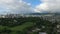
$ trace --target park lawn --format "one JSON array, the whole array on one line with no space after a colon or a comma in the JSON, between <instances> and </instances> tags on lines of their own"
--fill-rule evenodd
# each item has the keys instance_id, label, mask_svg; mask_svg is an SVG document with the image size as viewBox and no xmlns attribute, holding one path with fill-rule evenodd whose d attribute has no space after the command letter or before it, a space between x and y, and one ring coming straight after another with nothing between
<instances>
[{"instance_id":1,"label":"park lawn","mask_svg":"<svg viewBox=\"0 0 60 34\"><path fill-rule=\"evenodd\" d=\"M25 28L33 26L33 23L31 22L27 22L23 24L22 25L10 28L11 30L16 31L23 31L24 28L25 30Z\"/></svg>"},{"instance_id":2,"label":"park lawn","mask_svg":"<svg viewBox=\"0 0 60 34\"><path fill-rule=\"evenodd\" d=\"M4 30L2 29L7 28L9 27L5 26L0 25L0 30Z\"/></svg>"}]
</instances>

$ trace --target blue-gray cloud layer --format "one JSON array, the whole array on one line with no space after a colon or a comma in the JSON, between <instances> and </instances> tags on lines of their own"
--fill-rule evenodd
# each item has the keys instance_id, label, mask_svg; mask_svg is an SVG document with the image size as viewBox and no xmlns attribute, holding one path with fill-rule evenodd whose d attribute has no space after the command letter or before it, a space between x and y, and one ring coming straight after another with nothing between
<instances>
[{"instance_id":1,"label":"blue-gray cloud layer","mask_svg":"<svg viewBox=\"0 0 60 34\"><path fill-rule=\"evenodd\" d=\"M30 3L27 3L21 0L0 0L0 14L4 14L11 13L28 13L33 12L33 9L30 5Z\"/></svg>"},{"instance_id":2,"label":"blue-gray cloud layer","mask_svg":"<svg viewBox=\"0 0 60 34\"><path fill-rule=\"evenodd\" d=\"M38 12L43 12L46 11L44 12L54 13L58 12L59 14L60 10L60 0L40 0L42 3L36 6L36 7L35 11Z\"/></svg>"}]
</instances>

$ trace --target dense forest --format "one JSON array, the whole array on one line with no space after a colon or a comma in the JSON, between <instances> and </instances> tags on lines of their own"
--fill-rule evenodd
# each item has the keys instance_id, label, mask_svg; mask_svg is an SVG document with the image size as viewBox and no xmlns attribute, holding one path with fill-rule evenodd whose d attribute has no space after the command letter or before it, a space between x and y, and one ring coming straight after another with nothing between
<instances>
[{"instance_id":1,"label":"dense forest","mask_svg":"<svg viewBox=\"0 0 60 34\"><path fill-rule=\"evenodd\" d=\"M47 20L45 20L41 17L42 18L38 17L21 17L19 18L0 18L0 34L39 34L39 32L46 32L48 34L57 34L56 27L58 23L57 24L57 20L55 23L53 23Z\"/></svg>"}]
</instances>

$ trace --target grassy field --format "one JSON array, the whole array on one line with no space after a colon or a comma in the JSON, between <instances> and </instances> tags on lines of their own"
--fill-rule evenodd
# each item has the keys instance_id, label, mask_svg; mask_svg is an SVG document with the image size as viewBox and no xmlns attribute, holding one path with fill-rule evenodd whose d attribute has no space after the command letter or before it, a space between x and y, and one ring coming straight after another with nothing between
<instances>
[{"instance_id":1,"label":"grassy field","mask_svg":"<svg viewBox=\"0 0 60 34\"><path fill-rule=\"evenodd\" d=\"M33 26L33 23L31 22L27 22L23 24L22 25L10 28L11 30L18 31L23 31L24 28L25 30L25 28Z\"/></svg>"},{"instance_id":2,"label":"grassy field","mask_svg":"<svg viewBox=\"0 0 60 34\"><path fill-rule=\"evenodd\" d=\"M23 31L24 28L25 30L25 28L33 26L33 23L31 22L28 22L24 23L22 25L13 27L3 26L0 25L0 30L1 30L5 28L11 29L13 31Z\"/></svg>"},{"instance_id":3,"label":"grassy field","mask_svg":"<svg viewBox=\"0 0 60 34\"><path fill-rule=\"evenodd\" d=\"M21 25L13 27L3 26L0 25L0 32L2 29L3 31L5 27L6 28L11 30L14 31L10 33L13 34L18 34L15 32L19 31L22 31L23 33L24 29L26 29L28 27L32 27L33 26L33 22L28 22L24 23Z\"/></svg>"}]
</instances>

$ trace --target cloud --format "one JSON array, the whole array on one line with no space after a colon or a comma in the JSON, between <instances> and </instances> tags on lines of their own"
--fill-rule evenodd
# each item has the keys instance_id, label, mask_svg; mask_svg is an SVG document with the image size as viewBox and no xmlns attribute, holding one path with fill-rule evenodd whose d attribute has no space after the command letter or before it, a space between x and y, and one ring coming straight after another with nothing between
<instances>
[{"instance_id":1,"label":"cloud","mask_svg":"<svg viewBox=\"0 0 60 34\"><path fill-rule=\"evenodd\" d=\"M33 8L32 8L30 3L27 3L22 0L0 0L0 13L5 13L3 14L12 13L22 13L20 14L24 13L28 13L33 12Z\"/></svg>"},{"instance_id":2,"label":"cloud","mask_svg":"<svg viewBox=\"0 0 60 34\"><path fill-rule=\"evenodd\" d=\"M36 6L35 9L36 12L46 12L53 13L60 12L60 0L40 0L42 3Z\"/></svg>"}]
</instances>

